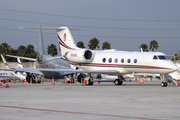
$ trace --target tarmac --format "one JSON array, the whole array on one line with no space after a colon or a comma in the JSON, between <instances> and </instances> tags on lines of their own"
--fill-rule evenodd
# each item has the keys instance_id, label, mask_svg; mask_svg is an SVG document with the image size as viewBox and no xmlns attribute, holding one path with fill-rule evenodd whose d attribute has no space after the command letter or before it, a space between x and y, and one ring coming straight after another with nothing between
<instances>
[{"instance_id":1,"label":"tarmac","mask_svg":"<svg viewBox=\"0 0 180 120\"><path fill-rule=\"evenodd\" d=\"M160 81L153 81L149 82L145 81L144 84L138 84L134 82L124 82L122 86L115 86L114 83L96 83L92 86L87 86L79 84L62 84L62 82L55 82L55 85L52 85L51 82L45 82L42 84L28 84L30 83L21 84L21 82L15 83L17 84L9 83L9 88L5 88L5 83L0 88L0 120L58 120L107 120L155 120L180 120L180 86L174 86L170 84L166 87L160 87Z\"/></svg>"}]
</instances>

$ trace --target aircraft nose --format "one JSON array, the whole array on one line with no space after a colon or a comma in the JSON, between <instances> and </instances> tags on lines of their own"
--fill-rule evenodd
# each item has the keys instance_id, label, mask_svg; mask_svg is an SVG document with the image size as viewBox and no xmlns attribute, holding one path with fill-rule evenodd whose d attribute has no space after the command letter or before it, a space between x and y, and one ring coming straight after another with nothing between
<instances>
[{"instance_id":1,"label":"aircraft nose","mask_svg":"<svg viewBox=\"0 0 180 120\"><path fill-rule=\"evenodd\" d=\"M178 68L178 70L176 71L180 72L180 64L176 64Z\"/></svg>"},{"instance_id":2,"label":"aircraft nose","mask_svg":"<svg viewBox=\"0 0 180 120\"><path fill-rule=\"evenodd\" d=\"M172 72L179 70L178 69L178 67L175 63L173 66L172 64L171 70L172 68Z\"/></svg>"}]
</instances>

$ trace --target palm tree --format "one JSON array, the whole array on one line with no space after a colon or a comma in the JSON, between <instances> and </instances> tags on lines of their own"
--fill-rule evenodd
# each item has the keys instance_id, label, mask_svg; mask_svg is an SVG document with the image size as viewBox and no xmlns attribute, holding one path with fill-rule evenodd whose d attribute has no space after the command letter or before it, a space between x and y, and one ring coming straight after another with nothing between
<instances>
[{"instance_id":1,"label":"palm tree","mask_svg":"<svg viewBox=\"0 0 180 120\"><path fill-rule=\"evenodd\" d=\"M110 43L106 42L104 42L102 47L103 51L105 49L110 49Z\"/></svg>"},{"instance_id":2,"label":"palm tree","mask_svg":"<svg viewBox=\"0 0 180 120\"><path fill-rule=\"evenodd\" d=\"M148 52L148 45L144 43L145 44L141 44L139 48L142 48L143 52Z\"/></svg>"},{"instance_id":3,"label":"palm tree","mask_svg":"<svg viewBox=\"0 0 180 120\"><path fill-rule=\"evenodd\" d=\"M152 40L150 43L150 48L153 52L155 50L153 49L158 49L159 48L158 43L156 40Z\"/></svg>"},{"instance_id":4,"label":"palm tree","mask_svg":"<svg viewBox=\"0 0 180 120\"><path fill-rule=\"evenodd\" d=\"M89 46L88 44L89 48L90 49L95 50L97 46L99 49L98 43L99 45L99 40L96 38L92 38L89 42Z\"/></svg>"},{"instance_id":5,"label":"palm tree","mask_svg":"<svg viewBox=\"0 0 180 120\"><path fill-rule=\"evenodd\" d=\"M1 44L0 47L1 50L0 50L2 54L8 54L9 50L10 52L11 47L5 42Z\"/></svg>"},{"instance_id":6,"label":"palm tree","mask_svg":"<svg viewBox=\"0 0 180 120\"><path fill-rule=\"evenodd\" d=\"M27 45L26 53L30 54L36 52L34 50L34 46L32 44L28 44L30 45Z\"/></svg>"},{"instance_id":7,"label":"palm tree","mask_svg":"<svg viewBox=\"0 0 180 120\"><path fill-rule=\"evenodd\" d=\"M22 45L18 47L19 55L24 56L24 55L26 52L27 48L23 45Z\"/></svg>"},{"instance_id":8,"label":"palm tree","mask_svg":"<svg viewBox=\"0 0 180 120\"><path fill-rule=\"evenodd\" d=\"M81 48L85 48L84 45L85 44L81 41L77 42L77 47Z\"/></svg>"},{"instance_id":9,"label":"palm tree","mask_svg":"<svg viewBox=\"0 0 180 120\"><path fill-rule=\"evenodd\" d=\"M51 56L57 55L57 49L55 45L54 44L50 44L52 45L48 46L48 54L51 54Z\"/></svg>"}]
</instances>

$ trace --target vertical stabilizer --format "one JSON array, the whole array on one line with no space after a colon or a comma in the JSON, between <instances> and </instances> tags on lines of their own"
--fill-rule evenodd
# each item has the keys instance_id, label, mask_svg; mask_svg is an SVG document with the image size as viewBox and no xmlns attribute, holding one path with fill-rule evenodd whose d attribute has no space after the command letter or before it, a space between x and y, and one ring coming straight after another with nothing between
<instances>
[{"instance_id":1,"label":"vertical stabilizer","mask_svg":"<svg viewBox=\"0 0 180 120\"><path fill-rule=\"evenodd\" d=\"M42 30L43 29L39 29L39 54L44 55L45 55L44 44L43 39ZM41 23L39 19L39 27L41 28Z\"/></svg>"},{"instance_id":2,"label":"vertical stabilizer","mask_svg":"<svg viewBox=\"0 0 180 120\"><path fill-rule=\"evenodd\" d=\"M3 55L1 53L1 57L3 61L3 63L4 63L6 68L9 69L10 69L10 68Z\"/></svg>"},{"instance_id":3,"label":"vertical stabilizer","mask_svg":"<svg viewBox=\"0 0 180 120\"><path fill-rule=\"evenodd\" d=\"M59 29L55 29L57 30L57 34L59 39L59 46L60 44L61 54L62 56L66 53L73 50L79 49L76 45L70 31L67 27L60 27Z\"/></svg>"}]
</instances>

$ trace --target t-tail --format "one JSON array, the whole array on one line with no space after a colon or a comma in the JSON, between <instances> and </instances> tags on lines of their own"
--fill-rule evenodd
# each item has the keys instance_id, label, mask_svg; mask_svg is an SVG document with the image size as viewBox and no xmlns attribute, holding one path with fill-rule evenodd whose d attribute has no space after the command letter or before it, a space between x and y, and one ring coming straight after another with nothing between
<instances>
[{"instance_id":1,"label":"t-tail","mask_svg":"<svg viewBox=\"0 0 180 120\"><path fill-rule=\"evenodd\" d=\"M27 28L21 27L19 28L28 29L39 29L40 31L40 40L42 41L42 37L41 33L42 34L41 30L56 30L57 32L58 37L59 39L59 43L61 51L61 54L62 56L66 54L64 53L66 53L73 50L79 49L81 49L77 47L73 38L70 31L67 27L51 28L45 28L40 26L39 28ZM43 54L44 52L44 50L40 51L40 54ZM43 42L41 42L40 43L42 46L43 48ZM75 30L74 28L73 30Z\"/></svg>"},{"instance_id":2,"label":"t-tail","mask_svg":"<svg viewBox=\"0 0 180 120\"><path fill-rule=\"evenodd\" d=\"M57 30L57 34L59 39L59 43L61 51L61 55L63 56L64 55L68 52L74 50L79 49L81 49L77 47L73 38L70 31L67 27L61 27L57 29L55 30Z\"/></svg>"}]
</instances>

